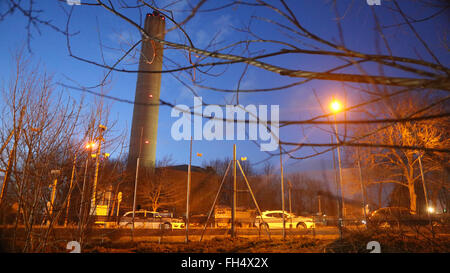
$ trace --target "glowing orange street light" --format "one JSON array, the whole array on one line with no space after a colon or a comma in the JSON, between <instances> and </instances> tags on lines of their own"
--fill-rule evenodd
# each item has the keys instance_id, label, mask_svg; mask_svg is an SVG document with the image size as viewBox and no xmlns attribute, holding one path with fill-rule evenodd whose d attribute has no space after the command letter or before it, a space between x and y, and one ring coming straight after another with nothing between
<instances>
[{"instance_id":1,"label":"glowing orange street light","mask_svg":"<svg viewBox=\"0 0 450 273\"><path fill-rule=\"evenodd\" d=\"M340 112L342 109L343 108L341 103L337 100L333 100L330 105L330 107L334 113Z\"/></svg>"},{"instance_id":2,"label":"glowing orange street light","mask_svg":"<svg viewBox=\"0 0 450 273\"><path fill-rule=\"evenodd\" d=\"M88 149L94 149L95 148L97 144L94 142L90 142L86 144L85 148Z\"/></svg>"}]
</instances>

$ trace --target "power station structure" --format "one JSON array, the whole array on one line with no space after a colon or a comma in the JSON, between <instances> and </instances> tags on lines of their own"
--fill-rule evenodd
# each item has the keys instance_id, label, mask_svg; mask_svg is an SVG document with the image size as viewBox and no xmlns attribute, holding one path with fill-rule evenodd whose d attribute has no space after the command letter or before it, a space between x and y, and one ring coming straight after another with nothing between
<instances>
[{"instance_id":1,"label":"power station structure","mask_svg":"<svg viewBox=\"0 0 450 273\"><path fill-rule=\"evenodd\" d=\"M151 73L151 71L161 71L163 59L163 45L150 39L146 39L145 35L142 36L142 47L139 62L139 70L137 80L136 88L129 149L128 164L128 168L135 168L138 156L140 159L140 166L147 167L155 167L158 122L161 79L161 73ZM165 19L159 12L155 11L146 15L144 29L149 36L163 40L165 35Z\"/></svg>"}]
</instances>

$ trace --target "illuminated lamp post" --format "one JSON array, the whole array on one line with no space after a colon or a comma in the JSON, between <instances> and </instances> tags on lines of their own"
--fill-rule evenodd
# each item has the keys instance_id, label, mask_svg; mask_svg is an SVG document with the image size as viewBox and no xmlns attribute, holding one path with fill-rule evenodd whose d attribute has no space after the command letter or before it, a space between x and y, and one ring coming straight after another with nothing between
<instances>
[{"instance_id":1,"label":"illuminated lamp post","mask_svg":"<svg viewBox=\"0 0 450 273\"><path fill-rule=\"evenodd\" d=\"M333 100L330 105L330 107L334 114L334 130L336 139L338 159L339 175L340 180L338 184L339 192L339 206L338 215L339 219L338 221L338 225L340 236L341 240L342 238L342 228L344 219L343 207L344 209L343 194L342 186L343 178L341 160L340 149L339 147L338 128L336 120L336 116L343 108L342 103L337 100Z\"/></svg>"},{"instance_id":2,"label":"illuminated lamp post","mask_svg":"<svg viewBox=\"0 0 450 273\"><path fill-rule=\"evenodd\" d=\"M99 124L99 137L97 138L98 142L98 147L96 155L96 165L94 179L92 196L91 203L91 215L94 215L96 212L96 190L98 178L99 164L100 157L101 153L101 145L103 140L104 142L103 136L103 132L106 131L107 127L103 125Z\"/></svg>"}]
</instances>

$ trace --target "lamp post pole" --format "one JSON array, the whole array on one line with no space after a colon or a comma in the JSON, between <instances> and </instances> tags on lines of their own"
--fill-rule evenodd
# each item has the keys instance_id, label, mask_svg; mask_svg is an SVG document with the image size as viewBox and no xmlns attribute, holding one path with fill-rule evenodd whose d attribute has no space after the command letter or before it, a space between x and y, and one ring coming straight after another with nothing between
<instances>
[{"instance_id":1,"label":"lamp post pole","mask_svg":"<svg viewBox=\"0 0 450 273\"><path fill-rule=\"evenodd\" d=\"M237 188L236 171L236 144L234 144L233 147L233 198L231 216L231 237L234 238L236 234L235 233L235 222L236 214L237 196L236 186Z\"/></svg>"},{"instance_id":2,"label":"lamp post pole","mask_svg":"<svg viewBox=\"0 0 450 273\"><path fill-rule=\"evenodd\" d=\"M69 215L70 201L72 190L73 181L74 177L75 169L76 167L77 153L75 153L73 164L73 166L72 170L70 183L68 196L67 199L66 217L65 221L64 226L67 226L68 222Z\"/></svg>"},{"instance_id":3,"label":"lamp post pole","mask_svg":"<svg viewBox=\"0 0 450 273\"><path fill-rule=\"evenodd\" d=\"M285 224L286 224L285 217L285 207L284 188L284 175L283 168L282 155L281 144L279 144L280 158L280 162L281 188L281 192L282 210L282 218L283 228L282 237L284 241L286 239L286 235Z\"/></svg>"},{"instance_id":4,"label":"lamp post pole","mask_svg":"<svg viewBox=\"0 0 450 273\"><path fill-rule=\"evenodd\" d=\"M185 228L186 232L185 237L185 242L188 243L189 241L189 211L190 195L191 177L191 173L192 153L192 142L193 140L191 135L190 144L190 154L188 170L187 186L186 207L186 219Z\"/></svg>"},{"instance_id":5,"label":"lamp post pole","mask_svg":"<svg viewBox=\"0 0 450 273\"><path fill-rule=\"evenodd\" d=\"M83 179L83 183L81 195L80 209L79 212L79 228L81 227L83 218L84 197L85 195L86 180L87 174L88 164L90 155L89 153L86 158L84 175Z\"/></svg>"},{"instance_id":6,"label":"lamp post pole","mask_svg":"<svg viewBox=\"0 0 450 273\"><path fill-rule=\"evenodd\" d=\"M338 227L341 241L343 237L342 223L343 225L343 209L344 205L343 201L342 184L342 173L340 153L339 145L338 130L336 118L336 113L342 109L342 106L340 102L334 99L331 104L331 108L334 113L334 132L336 139L336 148L338 153L338 157L339 171L340 180L341 181L337 182L337 178L336 163L334 149L333 150L333 165L335 176L335 181L337 189L338 199ZM331 141L333 144L333 137L331 134Z\"/></svg>"},{"instance_id":7,"label":"lamp post pole","mask_svg":"<svg viewBox=\"0 0 450 273\"><path fill-rule=\"evenodd\" d=\"M289 212L292 213L292 208L291 197L291 193L292 185L290 181L288 179L287 183L288 181L288 188L289 186L288 190L289 204Z\"/></svg>"},{"instance_id":8,"label":"lamp post pole","mask_svg":"<svg viewBox=\"0 0 450 273\"><path fill-rule=\"evenodd\" d=\"M344 220L345 214L345 208L343 192L343 176L342 171L341 158L339 144L338 132L338 128L336 120L336 114L335 112L334 117L335 135L336 139L338 159L339 175L339 185L340 205L340 209L339 226L342 228ZM342 234L341 237L342 239Z\"/></svg>"},{"instance_id":9,"label":"lamp post pole","mask_svg":"<svg viewBox=\"0 0 450 273\"><path fill-rule=\"evenodd\" d=\"M104 141L103 137L103 133L106 129L107 128L103 125L99 125L98 147L96 155L96 165L94 179L91 206L91 215L94 215L96 212L96 190L98 177L99 165L99 161L101 153L101 149L102 141Z\"/></svg>"},{"instance_id":10,"label":"lamp post pole","mask_svg":"<svg viewBox=\"0 0 450 273\"><path fill-rule=\"evenodd\" d=\"M428 196L425 180L422 163L421 159L422 155L423 154L419 154L418 159L420 170L423 187L425 200L426 204L426 209L430 227L431 227L432 235L434 239L435 237L435 235L433 225L430 214L430 208L428 200Z\"/></svg>"},{"instance_id":11,"label":"lamp post pole","mask_svg":"<svg viewBox=\"0 0 450 273\"><path fill-rule=\"evenodd\" d=\"M334 149L332 150L333 158L333 165L335 182L337 189L338 203L337 201L338 211L338 228L341 241L343 238L343 232L341 223L342 215L342 198L340 184L337 180L338 180L337 175L336 165L335 154ZM331 142L334 143L332 134L331 137Z\"/></svg>"},{"instance_id":12,"label":"lamp post pole","mask_svg":"<svg viewBox=\"0 0 450 273\"><path fill-rule=\"evenodd\" d=\"M137 193L137 188L138 180L139 168L141 153L142 145L143 131L143 127L141 127L140 141L139 146L139 153L137 158L136 167L135 183L134 188L133 205L132 224L131 234L132 236L132 240L134 240L134 236L135 218L136 201Z\"/></svg>"},{"instance_id":13,"label":"lamp post pole","mask_svg":"<svg viewBox=\"0 0 450 273\"><path fill-rule=\"evenodd\" d=\"M363 208L364 224L367 229L367 220L366 207L365 190L364 184L362 176L361 163L360 164L359 146L357 151L358 155L358 159L357 164L358 162L359 175L361 187L361 191Z\"/></svg>"}]
</instances>

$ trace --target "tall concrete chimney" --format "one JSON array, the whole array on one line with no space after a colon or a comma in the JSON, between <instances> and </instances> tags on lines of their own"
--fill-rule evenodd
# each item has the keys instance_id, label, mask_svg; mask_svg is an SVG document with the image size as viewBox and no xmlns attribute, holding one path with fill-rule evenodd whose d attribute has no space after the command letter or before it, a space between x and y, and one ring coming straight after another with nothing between
<instances>
[{"instance_id":1,"label":"tall concrete chimney","mask_svg":"<svg viewBox=\"0 0 450 273\"><path fill-rule=\"evenodd\" d=\"M140 156L140 166L150 167L154 167L156 155L157 131L158 125L159 103L160 95L161 73L151 73L139 72L136 85L135 100L132 123L128 159L128 167L135 168L137 159ZM139 63L139 71L161 71L163 58L163 45L157 42L151 40L143 41ZM147 14L144 28L149 36L164 39L165 33L165 18L156 11L151 14Z\"/></svg>"}]
</instances>

